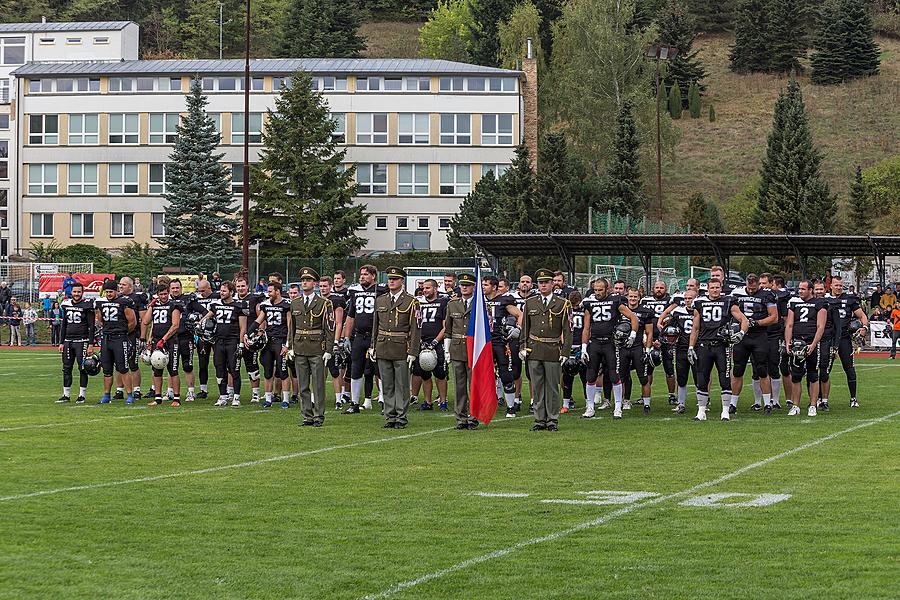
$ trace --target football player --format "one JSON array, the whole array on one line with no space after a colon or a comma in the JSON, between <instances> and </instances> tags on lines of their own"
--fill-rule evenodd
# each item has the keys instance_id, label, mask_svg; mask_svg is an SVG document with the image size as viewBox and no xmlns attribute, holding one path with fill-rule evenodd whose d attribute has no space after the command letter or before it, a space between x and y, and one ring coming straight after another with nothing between
<instances>
[{"instance_id":1,"label":"football player","mask_svg":"<svg viewBox=\"0 0 900 600\"><path fill-rule=\"evenodd\" d=\"M169 379L168 385L173 391L171 406L180 406L180 381L178 375L178 332L181 320L182 305L170 300L169 284L157 284L156 292L157 297L150 301L142 320L146 329L141 332L141 338L146 341L149 348L165 351L169 357L167 368ZM152 371L155 396L148 405L155 406L161 405L164 401L162 393L162 380L163 370L154 367Z\"/></svg>"},{"instance_id":2,"label":"football player","mask_svg":"<svg viewBox=\"0 0 900 600\"><path fill-rule=\"evenodd\" d=\"M194 401L195 395L193 365L194 343L194 334L188 326L189 316L189 308L192 298L188 295L183 294L183 287L180 279L173 279L169 285L169 295L171 302L179 305L181 316L177 337L178 360L184 373L187 387L187 393L184 400L188 402Z\"/></svg>"},{"instance_id":3,"label":"football player","mask_svg":"<svg viewBox=\"0 0 900 600\"><path fill-rule=\"evenodd\" d=\"M96 318L102 327L100 358L104 375L104 394L98 403L107 404L111 402L110 394L113 383L113 369L120 375L127 395L125 404L134 404L131 386L131 380L129 376L129 354L134 346L129 339L137 324L137 320L131 299L118 296L118 286L114 280L108 280L102 285L105 298L95 302Z\"/></svg>"},{"instance_id":4,"label":"football player","mask_svg":"<svg viewBox=\"0 0 900 600\"><path fill-rule=\"evenodd\" d=\"M258 304L265 300L266 296L258 294L251 290L247 276L241 273L234 280L236 291L236 300L243 303L245 307L245 315L250 323L254 322L258 315L257 308ZM246 368L251 387L251 403L258 403L260 399L259 395L260 379L259 353L243 347L241 351L243 362Z\"/></svg>"},{"instance_id":5,"label":"football player","mask_svg":"<svg viewBox=\"0 0 900 600\"><path fill-rule=\"evenodd\" d=\"M576 289L566 284L565 274L561 271L555 271L553 278L553 294L560 295L564 298L568 298L570 293L577 290Z\"/></svg>"},{"instance_id":6,"label":"football player","mask_svg":"<svg viewBox=\"0 0 900 600\"><path fill-rule=\"evenodd\" d=\"M835 333L836 352L832 352L825 380L821 384L822 397L824 408L828 409L828 399L831 385L830 374L835 358L839 358L846 375L850 394L850 408L857 408L859 404L857 398L857 379L852 340L852 336L856 335L864 338L869 326L869 321L865 313L862 309L858 298L854 293L844 293L843 281L840 276L834 275L831 282L831 292L829 301L835 314L836 334ZM861 326L855 333L851 333L850 323L854 318L860 320Z\"/></svg>"},{"instance_id":7,"label":"football player","mask_svg":"<svg viewBox=\"0 0 900 600\"><path fill-rule=\"evenodd\" d=\"M583 295L576 290L569 295L569 300L572 307L572 319L573 341L570 359L563 365L562 378L563 403L560 412L565 413L575 408L575 403L573 399L573 388L576 375L580 377L583 394L587 396L587 367L580 357L584 320L584 312L582 306Z\"/></svg>"},{"instance_id":8,"label":"football player","mask_svg":"<svg viewBox=\"0 0 900 600\"><path fill-rule=\"evenodd\" d=\"M89 376L83 371L83 362L90 355L95 328L95 319L94 302L84 298L84 288L82 283L75 283L71 289L71 298L64 299L60 304L62 315L59 350L62 356L63 372L63 394L56 403L65 403L70 402L73 379L73 368L77 361L79 372L79 394L76 400L76 404L84 404Z\"/></svg>"},{"instance_id":9,"label":"football player","mask_svg":"<svg viewBox=\"0 0 900 600\"><path fill-rule=\"evenodd\" d=\"M262 408L270 408L273 400L274 378L276 377L281 380L282 399L281 408L286 409L290 408L291 386L287 380L289 375L287 364L288 345L288 333L291 329L291 305L289 300L283 298L281 284L277 282L268 283L267 293L268 297L256 305L256 316L247 329L248 336L263 325L268 339L266 345L259 354L265 381L265 400ZM248 344L244 335L245 352Z\"/></svg>"},{"instance_id":10,"label":"football player","mask_svg":"<svg viewBox=\"0 0 900 600\"><path fill-rule=\"evenodd\" d=\"M348 414L360 413L360 396L363 391L364 377L373 379L377 372L376 362L367 359L367 353L372 344L372 328L375 309L375 299L379 296L387 293L387 286L376 283L377 269L372 265L362 265L359 274L359 283L350 287L347 302L347 312L346 329L351 335L351 363L350 367L351 389L351 404L343 413ZM367 410L371 409L371 398L367 393L362 408Z\"/></svg>"},{"instance_id":11,"label":"football player","mask_svg":"<svg viewBox=\"0 0 900 600\"><path fill-rule=\"evenodd\" d=\"M597 389L595 383L602 367L604 378L610 381L616 406L621 410L623 394L621 378L618 371L620 347L613 340L615 328L623 316L630 320L631 332L625 344L625 348L630 348L636 340L639 324L637 316L627 307L627 299L623 296L609 294L610 287L607 279L601 278L592 283L594 294L582 301L584 324L581 348L582 361L587 363L587 391L586 408L582 418L593 418L595 414L594 406Z\"/></svg>"},{"instance_id":12,"label":"football player","mask_svg":"<svg viewBox=\"0 0 900 600\"><path fill-rule=\"evenodd\" d=\"M515 386L515 395L514 406L517 413L521 406L521 393L523 381L522 376L523 368L527 366L520 360L518 355L519 349L519 339L514 339L509 341L510 355L511 360ZM527 299L532 296L533 290L532 279L530 275L524 274L520 277L516 290L510 294L516 302L516 307L520 312L524 312L524 306ZM561 412L567 412L571 407L564 400ZM533 398L533 389L530 395ZM529 386L531 389L531 383L529 379Z\"/></svg>"},{"instance_id":13,"label":"football player","mask_svg":"<svg viewBox=\"0 0 900 600\"><path fill-rule=\"evenodd\" d=\"M644 413L650 414L651 386L650 378L651 366L649 355L652 349L654 340L653 331L656 318L655 312L650 308L640 304L640 298L639 291L633 287L628 289L626 295L628 308L634 313L638 320L638 336L636 342L629 348L621 349L619 353L620 362L618 366L618 371L623 381L623 402L614 408L614 418L621 418L623 409L630 410L632 386L631 371L634 371L641 386L641 397ZM620 320L627 323L631 320L623 315Z\"/></svg>"},{"instance_id":14,"label":"football player","mask_svg":"<svg viewBox=\"0 0 900 600\"><path fill-rule=\"evenodd\" d=\"M814 298L813 293L813 282L805 280L798 285L798 296L790 299L789 310L785 323L785 346L791 350L792 404L789 416L800 415L800 403L803 389L802 380L805 373L809 389L809 400L808 417L816 416L816 402L818 398L818 378L821 361L819 343L824 334L828 311L827 302L824 298ZM794 342L798 342L796 350Z\"/></svg>"},{"instance_id":15,"label":"football player","mask_svg":"<svg viewBox=\"0 0 900 600\"><path fill-rule=\"evenodd\" d=\"M517 339L521 330L523 315L516 306L515 299L511 296L501 294L498 289L499 281L496 276L484 276L482 280L482 287L485 297L486 308L491 325L491 342L494 364L502 385L503 395L507 407L506 418L516 417L515 406L515 383L509 351L507 344L508 338Z\"/></svg>"},{"instance_id":16,"label":"football player","mask_svg":"<svg viewBox=\"0 0 900 600\"><path fill-rule=\"evenodd\" d=\"M654 324L654 347L659 348L662 354L663 367L668 391L668 401L670 405L676 405L675 386L675 376L673 358L673 354L668 346L663 344L657 323L663 312L671 302L666 283L662 281L656 281L653 286L651 296L646 296L641 300L641 304L653 310L656 317ZM649 373L651 386L653 379L653 370Z\"/></svg>"},{"instance_id":17,"label":"football player","mask_svg":"<svg viewBox=\"0 0 900 600\"><path fill-rule=\"evenodd\" d=\"M220 285L219 298L211 302L209 310L202 320L213 318L216 324L213 361L219 390L219 397L214 405L218 407L227 406L230 395L232 407L240 407L241 378L240 373L240 356L241 342L246 334L247 322L243 304L234 300L236 289L233 282L225 281ZM228 393L228 375L232 376L233 386L233 396Z\"/></svg>"},{"instance_id":18,"label":"football player","mask_svg":"<svg viewBox=\"0 0 900 600\"><path fill-rule=\"evenodd\" d=\"M673 346L677 394L675 407L672 411L678 414L684 414L686 402L688 376L692 375L696 385L697 378L695 366L690 364L687 351L690 345L690 335L693 329L693 304L697 296L697 291L692 288L688 288L681 297L682 305L677 305L671 310L669 315L664 314L658 321L657 326L663 333L666 326L670 323L677 328L678 336Z\"/></svg>"},{"instance_id":19,"label":"football player","mask_svg":"<svg viewBox=\"0 0 900 600\"><path fill-rule=\"evenodd\" d=\"M448 296L439 296L437 280L428 278L423 283L423 295L417 298L422 313L421 332L421 349L430 348L437 352L438 362L433 371L422 370L417 357L413 364L411 384L412 392L411 402L415 402L424 383L425 399L418 408L422 410L432 410L432 378L436 383L440 411L448 410L447 398L448 390L448 357L444 347L445 332L444 327L447 305L450 300Z\"/></svg>"},{"instance_id":20,"label":"football player","mask_svg":"<svg viewBox=\"0 0 900 600\"><path fill-rule=\"evenodd\" d=\"M745 286L732 291L731 296L734 300L731 310L735 320L739 321L742 313L750 325L745 334L733 347L732 386L731 406L723 408L723 420L727 420L724 414L725 408L731 414L735 413L742 388L744 372L752 355L753 374L759 378L764 406L771 406L771 383L768 372L769 350L767 328L778 322L777 301L771 290L760 288L759 277L751 272L747 277ZM764 408L754 404L753 410L759 410Z\"/></svg>"},{"instance_id":21,"label":"football player","mask_svg":"<svg viewBox=\"0 0 900 600\"><path fill-rule=\"evenodd\" d=\"M122 277L119 282L118 295L129 300L135 313L136 325L129 335L129 353L126 357L130 372L129 376L134 400L141 400L141 374L139 365L138 356L143 348L138 342L143 330L141 323L141 317L145 312L149 301L147 294L135 292L133 279L129 277ZM122 399L121 388L117 387L115 399Z\"/></svg>"},{"instance_id":22,"label":"football player","mask_svg":"<svg viewBox=\"0 0 900 600\"><path fill-rule=\"evenodd\" d=\"M783 345L784 335L784 320L787 314L787 305L792 293L784 288L784 279L768 273L761 273L760 278L760 286L769 290L775 295L778 320L767 328L769 350L768 373L771 381L772 393L772 400L771 407L775 409L781 409L780 400L782 386L784 389L786 398L790 398L791 390L791 384L787 353Z\"/></svg>"},{"instance_id":23,"label":"football player","mask_svg":"<svg viewBox=\"0 0 900 600\"><path fill-rule=\"evenodd\" d=\"M201 318L209 312L212 304L220 299L219 291L213 291L208 280L204 279L197 282L196 292L191 297L187 310L188 315L195 313ZM199 365L199 384L200 390L196 397L200 399L206 399L208 395L209 361L213 351L213 346L206 341L198 339L196 348Z\"/></svg>"},{"instance_id":24,"label":"football player","mask_svg":"<svg viewBox=\"0 0 900 600\"><path fill-rule=\"evenodd\" d=\"M336 339L343 340L343 327L345 308L345 295L332 292L333 278L326 275L321 277L318 283L319 287L319 295L326 299L331 301L334 313ZM336 409L341 410L343 403L343 397L347 391L345 382L346 360L339 364L336 351L326 365L331 377L336 400Z\"/></svg>"},{"instance_id":25,"label":"football player","mask_svg":"<svg viewBox=\"0 0 900 600\"><path fill-rule=\"evenodd\" d=\"M456 273L446 273L443 277L443 290L440 294L448 296L450 300L459 299L461 295L457 282L458 278Z\"/></svg>"}]
</instances>

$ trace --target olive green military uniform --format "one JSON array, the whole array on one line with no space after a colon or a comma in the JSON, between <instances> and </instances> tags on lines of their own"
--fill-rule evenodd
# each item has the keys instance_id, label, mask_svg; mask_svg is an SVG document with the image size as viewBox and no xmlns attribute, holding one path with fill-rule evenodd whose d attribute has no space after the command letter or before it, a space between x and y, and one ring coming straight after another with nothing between
<instances>
[{"instance_id":1,"label":"olive green military uniform","mask_svg":"<svg viewBox=\"0 0 900 600\"><path fill-rule=\"evenodd\" d=\"M534 390L535 428L557 427L561 407L560 394L561 364L560 359L570 357L572 341L571 308L569 301L551 293L547 298L538 293L527 300L524 309L524 322L522 336L524 347L527 353L528 371ZM534 280L552 279L552 270L539 270Z\"/></svg>"},{"instance_id":2,"label":"olive green military uniform","mask_svg":"<svg viewBox=\"0 0 900 600\"><path fill-rule=\"evenodd\" d=\"M291 302L292 322L292 330L291 337L295 368L299 382L300 401L303 424L323 424L326 402L324 353L333 353L335 324L333 305L330 300L317 295L307 297L302 294ZM311 278L318 280L318 274L310 268L303 268L301 272L301 280Z\"/></svg>"},{"instance_id":3,"label":"olive green military uniform","mask_svg":"<svg viewBox=\"0 0 900 600\"><path fill-rule=\"evenodd\" d=\"M389 292L376 298L372 334L372 341L379 372L384 401L385 427L402 428L406 426L410 389L410 368L408 357L416 358L420 350L421 330L421 312L417 299L402 289L395 299L393 293ZM388 277L406 277L405 272L395 267L389 267L386 272Z\"/></svg>"},{"instance_id":4,"label":"olive green military uniform","mask_svg":"<svg viewBox=\"0 0 900 600\"><path fill-rule=\"evenodd\" d=\"M471 379L471 371L468 364L467 336L468 324L473 298L466 299L460 298L449 302L446 309L445 326L445 335L449 341L449 356L451 363L455 389L455 410L457 426L477 424L477 420L469 415L469 387Z\"/></svg>"}]
</instances>

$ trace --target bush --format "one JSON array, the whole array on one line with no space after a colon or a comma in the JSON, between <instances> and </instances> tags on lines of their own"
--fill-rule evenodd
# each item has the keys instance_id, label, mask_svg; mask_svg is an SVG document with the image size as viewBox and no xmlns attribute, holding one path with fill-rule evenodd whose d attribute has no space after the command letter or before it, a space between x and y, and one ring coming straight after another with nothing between
<instances>
[{"instance_id":1,"label":"bush","mask_svg":"<svg viewBox=\"0 0 900 600\"><path fill-rule=\"evenodd\" d=\"M675 85L671 86L668 96L668 109L670 114L673 119L680 119L683 111L683 98L680 87L676 82Z\"/></svg>"},{"instance_id":2,"label":"bush","mask_svg":"<svg viewBox=\"0 0 900 600\"><path fill-rule=\"evenodd\" d=\"M711 103L709 109L709 122L712 122L711 123L716 121L716 115L714 107Z\"/></svg>"},{"instance_id":3,"label":"bush","mask_svg":"<svg viewBox=\"0 0 900 600\"><path fill-rule=\"evenodd\" d=\"M699 86L696 81L692 81L690 86L688 94L689 110L691 117L695 119L701 117L701 99Z\"/></svg>"}]
</instances>

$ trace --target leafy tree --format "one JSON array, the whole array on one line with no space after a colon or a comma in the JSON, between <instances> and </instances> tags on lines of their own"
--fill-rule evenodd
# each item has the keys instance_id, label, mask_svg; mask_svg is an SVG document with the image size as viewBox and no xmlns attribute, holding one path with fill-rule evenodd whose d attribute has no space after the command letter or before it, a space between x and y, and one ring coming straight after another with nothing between
<instances>
[{"instance_id":1,"label":"leafy tree","mask_svg":"<svg viewBox=\"0 0 900 600\"><path fill-rule=\"evenodd\" d=\"M616 121L616 132L614 152L609 163L604 183L605 197L605 205L600 207L604 210L609 210L618 215L636 217L643 216L646 206L646 197L644 193L638 156L640 146L631 103L626 101L618 113Z\"/></svg>"},{"instance_id":2,"label":"leafy tree","mask_svg":"<svg viewBox=\"0 0 900 600\"><path fill-rule=\"evenodd\" d=\"M661 42L676 47L678 51L674 58L667 61L666 66L665 83L667 87L678 84L682 90L686 89L694 82L700 83L706 76L706 72L698 57L698 51L693 49L693 44L696 38L696 22L694 18L689 12L682 0L669 0L662 8L658 17L659 37Z\"/></svg>"},{"instance_id":3,"label":"leafy tree","mask_svg":"<svg viewBox=\"0 0 900 600\"><path fill-rule=\"evenodd\" d=\"M359 250L366 242L357 235L357 230L365 225L367 218L364 207L353 202L356 187L353 182L354 168L342 170L341 165L345 157L345 150L338 150L332 136L336 128L322 94L310 89L311 77L306 71L293 74L291 88L284 88L275 102L275 111L270 110L263 138L264 145L259 162L252 170L251 185L255 205L251 211L251 238L262 241L261 255L269 257L289 255L305 257L345 257Z\"/></svg>"},{"instance_id":4,"label":"leafy tree","mask_svg":"<svg viewBox=\"0 0 900 600\"><path fill-rule=\"evenodd\" d=\"M896 222L900 222L900 215L896 214L897 209L900 205L900 153L884 160L863 172L863 179L875 206L895 211L891 218L880 219L876 226L876 230L888 233L898 233Z\"/></svg>"},{"instance_id":5,"label":"leafy tree","mask_svg":"<svg viewBox=\"0 0 900 600\"><path fill-rule=\"evenodd\" d=\"M683 98L679 84L677 82L669 89L668 100L668 109L669 113L673 119L681 119L683 108Z\"/></svg>"},{"instance_id":6,"label":"leafy tree","mask_svg":"<svg viewBox=\"0 0 900 600\"><path fill-rule=\"evenodd\" d=\"M535 224L540 230L554 232L583 232L587 223L589 200L585 193L573 160L568 151L565 136L556 132L546 134L542 137L538 153L538 172L536 178L534 208Z\"/></svg>"},{"instance_id":7,"label":"leafy tree","mask_svg":"<svg viewBox=\"0 0 900 600\"><path fill-rule=\"evenodd\" d=\"M562 14L562 6L565 0L533 0L536 7L541 16L541 24L539 30L540 45L545 59L548 63L552 55L553 33L553 28L554 24Z\"/></svg>"},{"instance_id":8,"label":"leafy tree","mask_svg":"<svg viewBox=\"0 0 900 600\"><path fill-rule=\"evenodd\" d=\"M220 261L228 262L238 258L239 252L235 242L241 229L235 216L229 178L229 169L222 164L223 153L217 152L220 136L206 110L208 98L203 95L199 80L195 79L186 98L187 111L178 128L178 137L166 166L167 186L164 196L168 203L165 212L167 234L160 242L167 260L183 264L207 265Z\"/></svg>"},{"instance_id":9,"label":"leafy tree","mask_svg":"<svg viewBox=\"0 0 900 600\"><path fill-rule=\"evenodd\" d=\"M195 58L217 58L219 54L219 4L218 0L186 0L184 22L180 24L183 38L183 48L186 55ZM241 56L244 50L244 0L224 0L223 45L223 56Z\"/></svg>"},{"instance_id":10,"label":"leafy tree","mask_svg":"<svg viewBox=\"0 0 900 600\"><path fill-rule=\"evenodd\" d=\"M419 37L420 55L424 57L457 61L467 61L474 37L468 23L472 22L471 0L439 0L437 6L432 9L429 19L420 29Z\"/></svg>"},{"instance_id":11,"label":"leafy tree","mask_svg":"<svg viewBox=\"0 0 900 600\"><path fill-rule=\"evenodd\" d=\"M530 153L528 147L523 143L516 147L514 157L509 168L500 179L500 197L495 211L490 220L491 230L503 233L517 233L542 230L544 227L537 227L537 215L534 207L535 201L535 174L532 168Z\"/></svg>"},{"instance_id":12,"label":"leafy tree","mask_svg":"<svg viewBox=\"0 0 900 600\"><path fill-rule=\"evenodd\" d=\"M701 105L700 88L696 82L691 82L688 94L688 101L690 114L692 118L699 118L701 114Z\"/></svg>"},{"instance_id":13,"label":"leafy tree","mask_svg":"<svg viewBox=\"0 0 900 600\"><path fill-rule=\"evenodd\" d=\"M149 277L154 274L159 273L162 266L158 252L150 248L149 244L141 244L137 242L130 242L118 250L118 254L113 258L110 267L113 272L120 275Z\"/></svg>"},{"instance_id":14,"label":"leafy tree","mask_svg":"<svg viewBox=\"0 0 900 600\"><path fill-rule=\"evenodd\" d=\"M361 17L356 0L291 0L283 26L281 46L281 56L295 58L322 57L326 58L349 57L358 57L361 50L365 48L365 40L359 36L358 30L361 23Z\"/></svg>"},{"instance_id":15,"label":"leafy tree","mask_svg":"<svg viewBox=\"0 0 900 600\"><path fill-rule=\"evenodd\" d=\"M500 49L499 32L499 23L508 20L516 4L516 0L472 0L472 21L468 24L472 37L472 43L470 51L470 62L481 65L495 67L499 66L499 53Z\"/></svg>"},{"instance_id":16,"label":"leafy tree","mask_svg":"<svg viewBox=\"0 0 900 600\"><path fill-rule=\"evenodd\" d=\"M517 68L519 61L525 56L525 42L526 38L532 38L534 54L538 61L539 67L543 65L543 54L540 35L541 16L538 10L530 0L525 0L521 4L517 5L507 21L501 22L498 29L500 66L504 68L513 69Z\"/></svg>"},{"instance_id":17,"label":"leafy tree","mask_svg":"<svg viewBox=\"0 0 900 600\"><path fill-rule=\"evenodd\" d=\"M48 0L4 0L0 5L0 22L39 22L43 16L49 17L54 13Z\"/></svg>"},{"instance_id":18,"label":"leafy tree","mask_svg":"<svg viewBox=\"0 0 900 600\"><path fill-rule=\"evenodd\" d=\"M767 31L768 22L766 8L766 0L743 0L739 9L735 33L735 40L730 52L730 69L738 73L763 72L768 70L769 63L768 59L769 53Z\"/></svg>"},{"instance_id":19,"label":"leafy tree","mask_svg":"<svg viewBox=\"0 0 900 600\"><path fill-rule=\"evenodd\" d=\"M768 14L766 35L768 58L766 71L774 73L783 73L796 72L801 70L800 58L806 55L806 0L769 0L767 8Z\"/></svg>"},{"instance_id":20,"label":"leafy tree","mask_svg":"<svg viewBox=\"0 0 900 600\"><path fill-rule=\"evenodd\" d=\"M467 255L474 253L474 246L463 236L473 233L481 233L488 229L487 223L492 219L500 200L500 185L493 171L488 171L475 185L471 192L467 195L461 204L459 210L450 220L450 230L448 234L448 242L451 250Z\"/></svg>"},{"instance_id":21,"label":"leafy tree","mask_svg":"<svg viewBox=\"0 0 900 600\"><path fill-rule=\"evenodd\" d=\"M57 252L55 259L60 262L94 263L96 268L106 268L109 264L111 257L108 252L92 244L73 244L63 248Z\"/></svg>"},{"instance_id":22,"label":"leafy tree","mask_svg":"<svg viewBox=\"0 0 900 600\"><path fill-rule=\"evenodd\" d=\"M63 248L59 242L55 239L47 242L33 241L29 248L29 253L33 261L38 262L58 262L57 257Z\"/></svg>"},{"instance_id":23,"label":"leafy tree","mask_svg":"<svg viewBox=\"0 0 900 600\"><path fill-rule=\"evenodd\" d=\"M873 75L878 72L880 59L878 47L875 43L872 22L867 9L860 0L833 0L825 4L821 12L820 27L815 44L815 51L811 58L812 68L811 79L815 84L835 84L859 77Z\"/></svg>"}]
</instances>

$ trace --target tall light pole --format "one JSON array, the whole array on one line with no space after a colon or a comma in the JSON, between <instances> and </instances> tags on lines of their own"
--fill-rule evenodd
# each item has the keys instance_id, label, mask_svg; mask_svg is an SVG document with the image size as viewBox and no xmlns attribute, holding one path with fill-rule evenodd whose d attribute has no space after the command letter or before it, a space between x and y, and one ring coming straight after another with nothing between
<instances>
[{"instance_id":1,"label":"tall light pole","mask_svg":"<svg viewBox=\"0 0 900 600\"><path fill-rule=\"evenodd\" d=\"M249 142L250 94L251 83L250 70L250 32L251 0L246 0L245 31L245 62L244 85L244 128L243 151L243 184L242 211L242 266L244 270L249 270L249 211L250 189Z\"/></svg>"},{"instance_id":2,"label":"tall light pole","mask_svg":"<svg viewBox=\"0 0 900 600\"><path fill-rule=\"evenodd\" d=\"M661 162L661 125L660 102L660 62L674 58L678 51L676 47L659 43L655 43L648 46L644 56L655 60L656 64L656 128L657 138L656 143L657 165L657 204L661 221L663 214L662 191Z\"/></svg>"}]
</instances>

